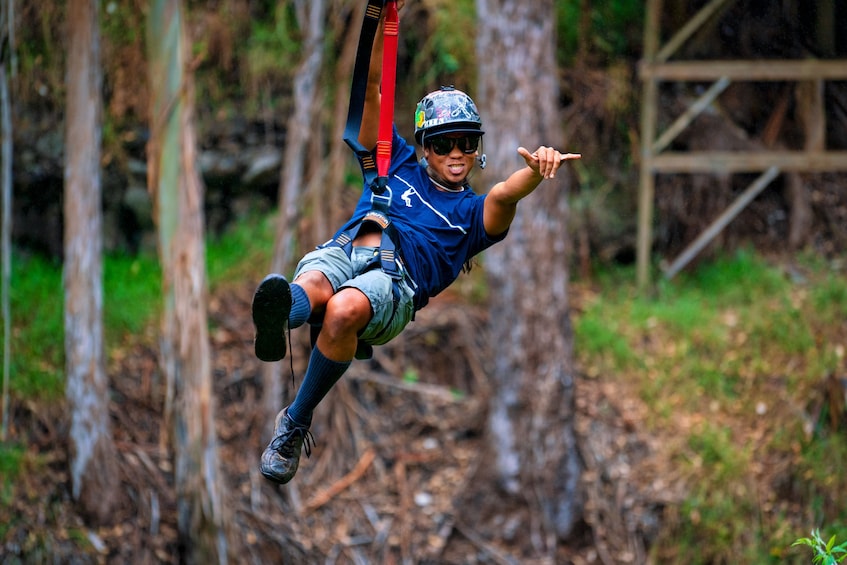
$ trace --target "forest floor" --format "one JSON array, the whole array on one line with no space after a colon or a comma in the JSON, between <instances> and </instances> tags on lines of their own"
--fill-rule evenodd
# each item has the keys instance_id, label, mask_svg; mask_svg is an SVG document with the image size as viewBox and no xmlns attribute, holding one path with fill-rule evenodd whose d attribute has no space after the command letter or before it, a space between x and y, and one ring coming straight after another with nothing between
<instances>
[{"instance_id":1,"label":"forest floor","mask_svg":"<svg viewBox=\"0 0 847 565\"><path fill-rule=\"evenodd\" d=\"M253 283L218 290L210 300L220 464L229 491L225 506L229 510L238 563L519 563L550 562L533 556L555 555L555 563L644 562L645 533L656 535L669 492L653 481L634 481L631 470L650 458L663 440L639 435L640 403L617 384L576 376L577 430L586 467L582 480L587 517L597 528L578 527L569 545L551 549L540 524L531 532L515 531L516 517L527 505L503 492L491 491L490 466L481 460L490 390L482 368L486 362L484 310L447 295L435 299L397 341L378 349L373 361L356 363L323 403L312 427L317 442L310 458L303 457L297 477L283 488L269 483L258 473L258 456L270 438L273 417L264 406L262 368L252 351L252 324L249 312ZM14 407L14 425L31 438L28 468L17 480L14 497L0 505L3 562L122 563L180 563L172 459L162 433L162 390L153 330L111 352L109 373L113 389L112 424L119 457L121 496L110 525L89 528L73 506L69 486L65 419L58 409L29 404ZM307 358L307 332L294 332L293 378L287 358L281 365L286 398L291 396ZM425 367L412 376L405 367Z\"/></svg>"}]
</instances>

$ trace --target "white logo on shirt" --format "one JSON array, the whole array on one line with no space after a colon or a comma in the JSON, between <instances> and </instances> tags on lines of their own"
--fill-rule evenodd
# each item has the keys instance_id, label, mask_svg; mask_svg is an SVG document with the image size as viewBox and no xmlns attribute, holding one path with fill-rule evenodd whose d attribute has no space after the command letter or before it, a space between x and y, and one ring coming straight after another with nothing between
<instances>
[{"instance_id":1,"label":"white logo on shirt","mask_svg":"<svg viewBox=\"0 0 847 565\"><path fill-rule=\"evenodd\" d=\"M402 200L406 203L406 207L411 208L412 206L410 198L412 194L417 194L417 190L413 187L408 188L401 196Z\"/></svg>"}]
</instances>

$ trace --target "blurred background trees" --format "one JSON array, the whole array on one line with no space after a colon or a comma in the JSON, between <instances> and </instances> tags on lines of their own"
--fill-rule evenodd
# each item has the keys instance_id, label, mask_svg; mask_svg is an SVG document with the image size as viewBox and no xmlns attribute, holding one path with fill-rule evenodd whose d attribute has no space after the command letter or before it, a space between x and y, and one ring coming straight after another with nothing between
<instances>
[{"instance_id":1,"label":"blurred background trees","mask_svg":"<svg viewBox=\"0 0 847 565\"><path fill-rule=\"evenodd\" d=\"M100 50L97 1L73 0L68 5L68 19L70 32L66 79L67 95L64 210L65 226L65 260L64 264L66 384L70 430L72 493L82 509L97 523L107 523L116 501L115 492L118 486L117 466L109 416L109 385L106 372L106 353L103 322L102 222L100 168L102 102L101 97L102 73L99 60Z\"/></svg>"},{"instance_id":2,"label":"blurred background trees","mask_svg":"<svg viewBox=\"0 0 847 565\"><path fill-rule=\"evenodd\" d=\"M328 237L356 200L361 189L357 166L341 140L361 6L348 0L301 2L254 0L151 2L145 0L6 2L2 71L17 68L8 84L9 128L4 121L4 165L14 186L11 233L15 248L4 250L4 264L18 253L89 268L68 280L68 304L85 309L85 324L67 322L67 375L55 370L55 380L66 378L72 413L89 418L108 461L108 430L103 421L103 390L98 347L97 260L101 250L130 256L135 269L151 269L138 257L159 250L163 294L160 364L167 380L164 399L150 393L150 404L164 403L163 450L154 465L150 453L133 449L125 458L174 476L182 551L199 561L223 559L229 496L249 498L249 508L235 504L239 519L294 556L310 551L286 538L290 524L263 522L261 488L253 482L233 494L222 479L214 424L222 421L256 441L261 422L216 418L209 346L204 245L235 224L277 211L271 269L288 270L291 258ZM550 559L559 540L581 524L580 471L572 420L574 368L568 285L573 270L588 279L596 262L627 264L633 260L638 153L638 65L644 3L633 0L584 0L512 2L422 0L403 9L396 118L400 132L412 132L412 108L424 93L446 83L468 91L483 109L489 166L471 181L479 191L515 167L515 146L544 143L583 153L583 159L523 205L509 241L485 256L483 263L493 359L475 357L475 328L465 321L460 343L467 364L490 362L490 381L469 387L491 403L485 432L495 477L462 476L495 495L484 502L510 500L524 510L493 530L532 531L532 552ZM845 57L845 8L834 0L814 2L731 1L683 54L690 58ZM826 258L838 257L847 241L843 178L823 175L766 191L725 233L711 251L751 246L766 252L783 251L795 202L804 202L807 234L792 237ZM793 113L796 93L782 84L731 86L680 147L767 137L772 143L797 144L800 118ZM664 179L657 187L656 251L671 252L684 246L743 185L744 179ZM312 476L324 479L353 460L368 462L361 407L395 401L360 384L374 375L355 375L339 390L328 425L347 434L331 439ZM844 83L833 83L824 92L830 148L847 148ZM418 456L403 444L376 459L380 479L393 478L402 486ZM86 44L74 7L99 11L100 51L78 55L74 38ZM698 83L666 86L661 93L667 120L703 88ZM678 28L706 1L671 2L662 16L664 30ZM274 501L272 516L317 508L318 502L299 500L299 485L291 486L291 500ZM148 511L151 532L158 526L159 491L151 487L132 494ZM390 356L411 357L403 342L379 360L394 379L413 379ZM280 376L274 367L265 379L266 414L278 406ZM229 448L225 469L234 476L252 455ZM457 405L447 402L435 421L411 411L427 429L437 429ZM409 336L423 347L439 341L455 326L439 330ZM440 359L422 365L450 374L464 369ZM360 510L381 534L389 530L366 504ZM93 478L108 492L111 471L104 465ZM434 538L443 542L454 526L449 515ZM76 284L92 286L84 300L73 298ZM225 374L241 385L242 362ZM179 18L163 20L164 7L178 7ZM33 349L47 367L56 356ZM102 66L102 86L91 65L95 57ZM103 111L98 126L93 117L102 96ZM776 110L782 109L780 128L771 127ZM249 254L256 241L246 241L239 252ZM408 558L411 540L398 542ZM125 452L134 435L118 442ZM49 338L34 344L49 351Z\"/></svg>"},{"instance_id":3,"label":"blurred background trees","mask_svg":"<svg viewBox=\"0 0 847 565\"><path fill-rule=\"evenodd\" d=\"M161 369L165 379L164 434L173 453L180 559L187 563L226 563L228 559L226 492L219 461L217 436L215 432L216 404L212 391L211 354L208 328L205 238L204 187L197 169L194 75L189 57L191 42L186 30L183 1L156 0L149 7L147 33L150 94L148 160L149 188L154 205L162 270L162 314L159 344Z\"/></svg>"}]
</instances>

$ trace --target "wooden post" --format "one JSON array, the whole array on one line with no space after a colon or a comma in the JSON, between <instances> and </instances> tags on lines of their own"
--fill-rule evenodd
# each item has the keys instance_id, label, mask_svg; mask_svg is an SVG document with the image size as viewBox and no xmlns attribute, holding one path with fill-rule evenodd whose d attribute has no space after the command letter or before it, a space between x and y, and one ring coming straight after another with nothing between
<instances>
[{"instance_id":1,"label":"wooden post","mask_svg":"<svg viewBox=\"0 0 847 565\"><path fill-rule=\"evenodd\" d=\"M822 80L799 81L795 90L799 117L805 132L804 150L811 152L821 152L826 150L826 126L824 96L824 84Z\"/></svg>"},{"instance_id":2,"label":"wooden post","mask_svg":"<svg viewBox=\"0 0 847 565\"><path fill-rule=\"evenodd\" d=\"M638 223L636 256L637 264L637 284L639 289L643 289L648 282L650 253L652 242L652 222L655 186L652 168L652 146L655 135L657 111L658 83L654 77L645 77L641 104L640 173L638 208ZM661 0L647 0L644 39L644 62L652 63L658 50L660 30Z\"/></svg>"}]
</instances>

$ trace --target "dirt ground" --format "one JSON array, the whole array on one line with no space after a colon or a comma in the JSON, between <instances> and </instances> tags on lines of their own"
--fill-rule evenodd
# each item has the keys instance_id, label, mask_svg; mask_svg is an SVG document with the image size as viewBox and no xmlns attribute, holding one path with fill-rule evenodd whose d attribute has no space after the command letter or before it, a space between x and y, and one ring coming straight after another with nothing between
<instances>
[{"instance_id":1,"label":"dirt ground","mask_svg":"<svg viewBox=\"0 0 847 565\"><path fill-rule=\"evenodd\" d=\"M247 283L214 293L210 303L220 464L227 484L233 562L243 563L640 563L659 530L662 508L676 497L673 487L637 476L655 463L655 439L640 436L637 423L643 407L616 384L577 375L577 429L584 468L585 518L565 545L542 538L541 529L515 531L527 504L498 490L483 459L489 387L479 368L486 356L483 311L446 296L433 301L399 339L377 350L374 360L356 363L319 408L312 429L317 443L309 459L304 456L296 479L282 488L265 481L258 472L258 456L270 438L273 414L264 413L262 364L253 356L249 307L255 285ZM163 439L163 393L153 336L139 336L113 354L108 368L113 388L112 421L123 491L111 525L89 529L73 507L69 489L65 420L59 410L27 404L14 406L14 436L28 437L31 463L0 510L3 563L32 562L91 563L180 563L171 452ZM301 379L308 352L307 331L294 331L293 362L283 361L282 376L287 399ZM415 376L408 372L412 366L421 368Z\"/></svg>"}]
</instances>

